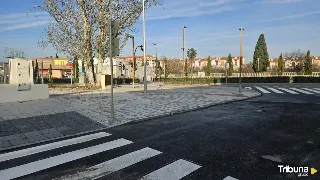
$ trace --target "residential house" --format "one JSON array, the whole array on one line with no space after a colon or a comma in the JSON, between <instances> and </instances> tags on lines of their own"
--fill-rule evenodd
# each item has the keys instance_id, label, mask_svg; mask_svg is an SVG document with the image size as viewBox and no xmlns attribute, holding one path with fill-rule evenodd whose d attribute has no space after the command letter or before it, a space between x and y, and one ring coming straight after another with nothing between
<instances>
[{"instance_id":1,"label":"residential house","mask_svg":"<svg viewBox=\"0 0 320 180\"><path fill-rule=\"evenodd\" d=\"M294 68L297 64L302 63L297 60L293 59L286 60L286 58L284 58L284 64L285 68L290 69L290 68ZM278 67L278 58L270 58L269 61L270 65L269 68L272 69L277 69ZM312 65L315 67L320 67L320 56L312 56Z\"/></svg>"}]
</instances>

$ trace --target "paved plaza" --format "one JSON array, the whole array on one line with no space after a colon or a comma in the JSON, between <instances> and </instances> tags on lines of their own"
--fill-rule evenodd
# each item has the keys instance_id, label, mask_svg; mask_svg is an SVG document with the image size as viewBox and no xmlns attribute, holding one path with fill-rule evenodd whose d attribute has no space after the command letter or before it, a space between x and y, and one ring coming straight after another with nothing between
<instances>
[{"instance_id":1,"label":"paved plaza","mask_svg":"<svg viewBox=\"0 0 320 180\"><path fill-rule=\"evenodd\" d=\"M22 102L4 103L0 105L0 150L38 142L77 134L115 126L131 122L146 120L174 114L203 108L218 104L234 101L246 99L251 97L260 96L260 93L244 88L240 94L237 87L208 86L196 87L180 86L176 87L172 86L156 89L160 86L149 86L147 99L144 99L143 86L139 86L134 89L130 86L116 87L114 93L115 121L111 122L110 94L109 90L82 91L78 90L50 90L50 99Z\"/></svg>"}]
</instances>

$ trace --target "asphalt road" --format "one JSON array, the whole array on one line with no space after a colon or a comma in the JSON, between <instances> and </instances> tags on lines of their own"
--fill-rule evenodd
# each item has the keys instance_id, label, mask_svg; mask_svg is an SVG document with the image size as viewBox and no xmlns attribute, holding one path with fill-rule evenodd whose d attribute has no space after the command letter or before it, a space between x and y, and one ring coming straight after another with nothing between
<instances>
[{"instance_id":1,"label":"asphalt road","mask_svg":"<svg viewBox=\"0 0 320 180\"><path fill-rule=\"evenodd\" d=\"M221 180L225 179L252 180L301 179L320 179L320 172L310 175L310 167L320 170L320 94L265 93L260 97L248 100L216 106L198 111L175 115L154 120L121 126L107 130L112 136L105 137L88 142L60 148L53 151L40 153L4 163L0 161L0 166L14 167L30 161L30 159L42 159L51 157L67 151L76 150L117 139L123 138L134 143L114 149L60 165L53 167L48 165L56 162L45 163L41 165L50 167L30 175L23 176L19 179L48 179L77 173L76 179L80 179L81 172L85 172L83 176L91 174L83 170L89 167L147 147L155 150L146 149L144 155L153 154L151 158L143 158L140 162L129 164L124 168L120 167L127 162L129 158L119 162L118 167L103 166L107 173L97 179L139 179L149 173L155 171L164 173L160 176L165 180L166 174L171 174L170 170L158 171L163 167L175 161L178 166L188 166L190 172L182 179L191 180ZM280 173L279 165L294 167L309 167L308 177L300 177L294 173ZM63 158L72 160L74 156L71 154ZM191 163L186 165L182 161ZM192 172L189 168L195 168ZM150 177L144 179L155 179Z\"/></svg>"}]
</instances>

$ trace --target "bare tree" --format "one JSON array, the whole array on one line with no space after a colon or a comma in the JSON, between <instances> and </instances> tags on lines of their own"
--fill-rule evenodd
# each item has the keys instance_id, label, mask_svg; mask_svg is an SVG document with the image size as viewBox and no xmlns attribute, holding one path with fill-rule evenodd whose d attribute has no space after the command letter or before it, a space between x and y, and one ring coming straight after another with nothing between
<instances>
[{"instance_id":1,"label":"bare tree","mask_svg":"<svg viewBox=\"0 0 320 180\"><path fill-rule=\"evenodd\" d=\"M285 64L289 64L289 68L286 68L286 70L292 71L292 70L296 72L300 72L303 68L303 62L306 55L306 53L298 49L299 50L293 50L292 52L288 52L284 54L284 60Z\"/></svg>"},{"instance_id":2,"label":"bare tree","mask_svg":"<svg viewBox=\"0 0 320 180\"><path fill-rule=\"evenodd\" d=\"M94 0L97 6L94 15L96 16L98 29L99 30L97 34L95 34L95 43L96 51L98 55L97 82L100 84L101 67L103 60L110 54L106 54L106 50L108 50L109 46L108 39L109 41L109 35L110 19L111 17L113 21L118 23L118 31L114 32L116 37L119 38L119 49L121 50L126 44L129 37L128 34L131 34L137 30L133 26L139 18L142 12L142 4L140 0L122 1L98 0ZM146 1L146 8L161 4L156 0Z\"/></svg>"},{"instance_id":3,"label":"bare tree","mask_svg":"<svg viewBox=\"0 0 320 180\"><path fill-rule=\"evenodd\" d=\"M110 18L119 24L119 29L116 35L120 40L120 50L125 46L128 39L127 33L136 31L133 26L140 16L142 11L142 5L140 0L123 1L109 0L94 0L90 1L84 0L39 0L40 2L33 7L32 10L48 12L51 18L48 26L45 30L46 36L40 43L40 47L45 47L49 44L52 44L57 51L62 52L69 56L75 56L81 58L86 65L86 71L88 75L88 81L90 85L95 85L100 84L100 77L102 62L108 55L106 52L109 46L109 36ZM157 0L153 0L151 1L147 1L146 8L160 4ZM97 53L98 61L98 66L96 73L93 62L93 55Z\"/></svg>"},{"instance_id":4,"label":"bare tree","mask_svg":"<svg viewBox=\"0 0 320 180\"><path fill-rule=\"evenodd\" d=\"M171 59L171 60L164 57L160 59L163 59L161 60L166 59L166 74L168 75L173 74L175 75L180 73L182 68L182 64L180 60Z\"/></svg>"}]
</instances>

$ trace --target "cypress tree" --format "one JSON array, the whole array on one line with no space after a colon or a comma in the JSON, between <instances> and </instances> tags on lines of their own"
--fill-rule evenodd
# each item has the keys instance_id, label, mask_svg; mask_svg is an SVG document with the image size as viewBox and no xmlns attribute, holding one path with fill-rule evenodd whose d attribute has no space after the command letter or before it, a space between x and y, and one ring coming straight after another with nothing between
<instances>
[{"instance_id":1,"label":"cypress tree","mask_svg":"<svg viewBox=\"0 0 320 180\"><path fill-rule=\"evenodd\" d=\"M231 54L229 53L227 60L228 64L229 62L228 76L232 76L233 70L234 70L233 67L233 63Z\"/></svg>"},{"instance_id":2,"label":"cypress tree","mask_svg":"<svg viewBox=\"0 0 320 180\"><path fill-rule=\"evenodd\" d=\"M282 75L284 67L284 63L282 53L281 54L278 59L278 68L277 69L278 75Z\"/></svg>"},{"instance_id":3,"label":"cypress tree","mask_svg":"<svg viewBox=\"0 0 320 180\"><path fill-rule=\"evenodd\" d=\"M253 70L256 72L265 72L269 66L269 57L267 49L267 47L265 39L264 34L261 34L258 39L257 44L256 44L254 53L253 58ZM259 59L259 68L258 65L258 57Z\"/></svg>"},{"instance_id":4,"label":"cypress tree","mask_svg":"<svg viewBox=\"0 0 320 180\"><path fill-rule=\"evenodd\" d=\"M307 75L312 75L312 59L310 55L310 50L308 50L304 60L304 74Z\"/></svg>"}]
</instances>

